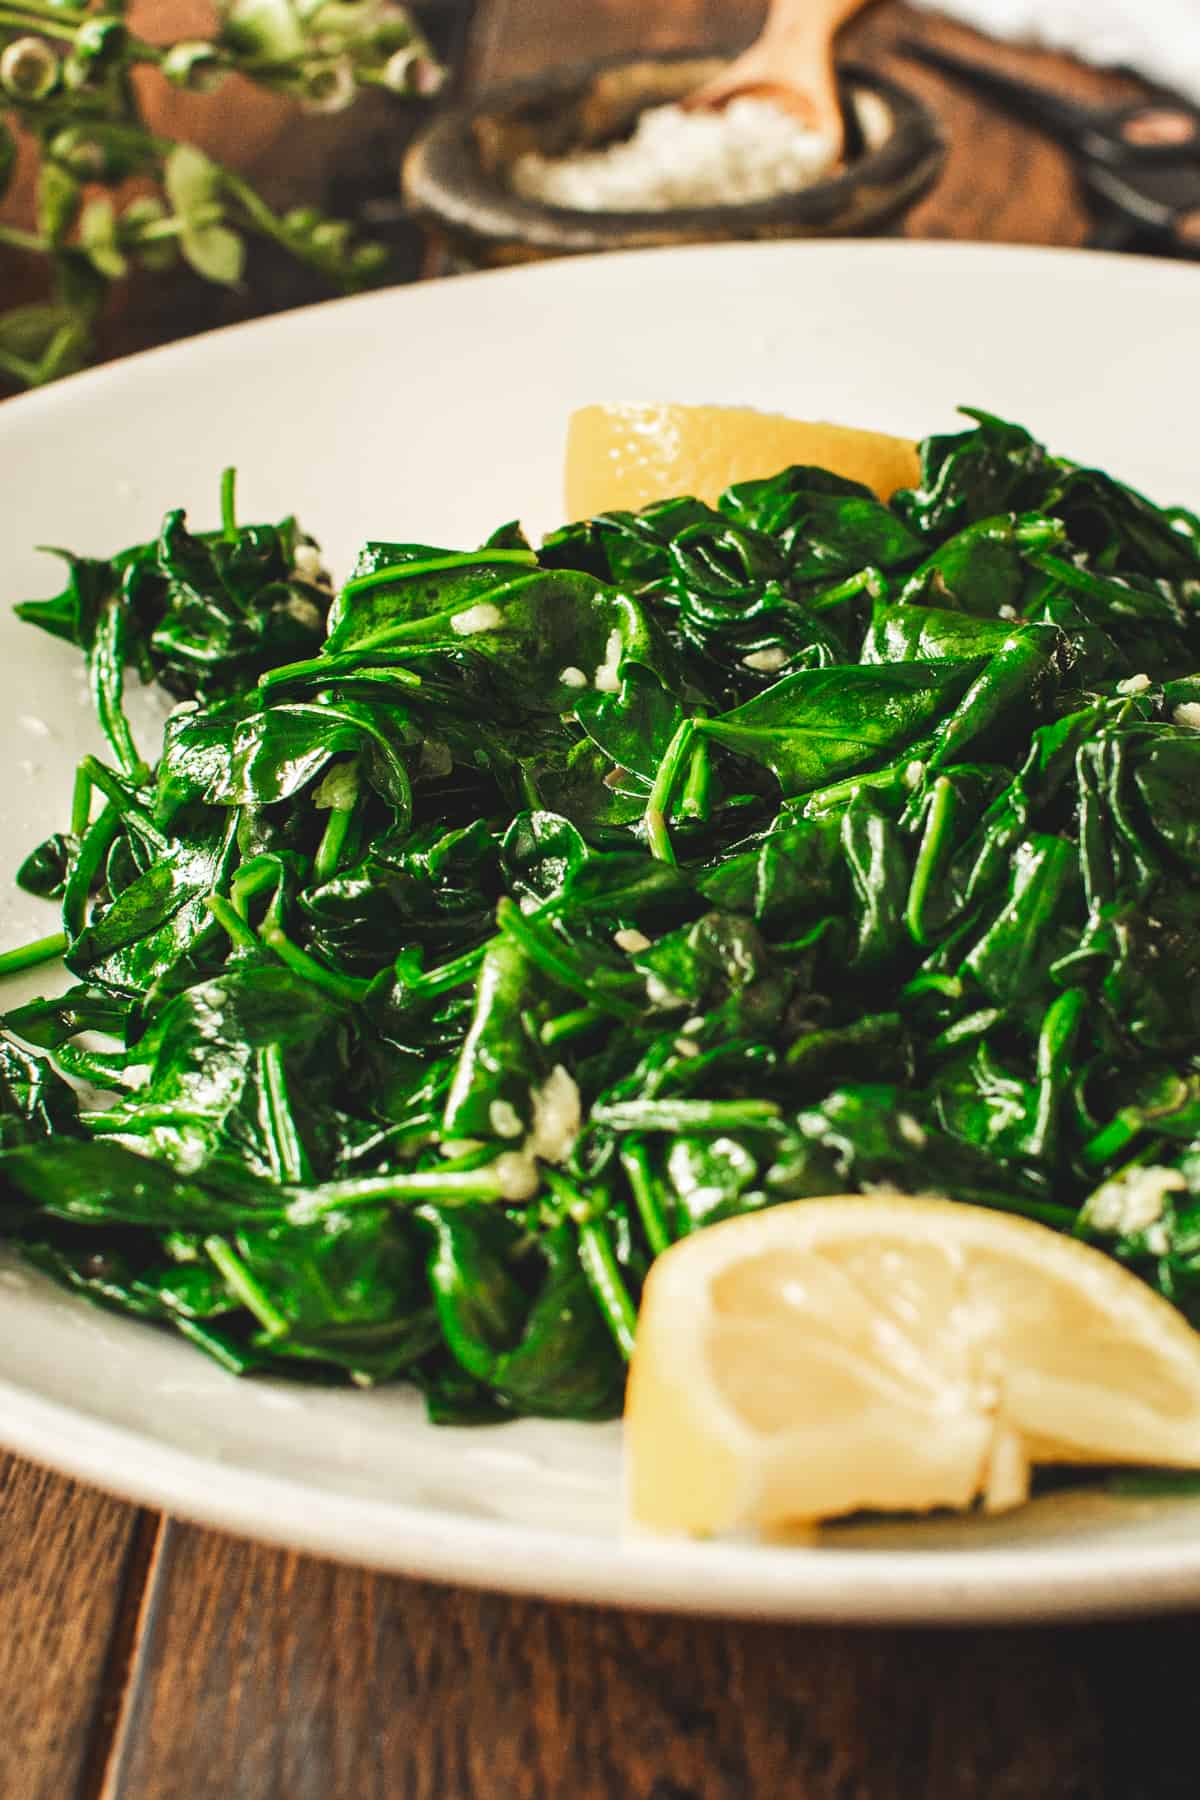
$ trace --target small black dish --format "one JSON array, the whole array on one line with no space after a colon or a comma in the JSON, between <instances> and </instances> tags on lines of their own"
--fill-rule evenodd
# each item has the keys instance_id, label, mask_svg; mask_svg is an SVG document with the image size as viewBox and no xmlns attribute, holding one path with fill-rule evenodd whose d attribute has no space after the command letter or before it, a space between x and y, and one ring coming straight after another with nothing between
<instances>
[{"instance_id":1,"label":"small black dish","mask_svg":"<svg viewBox=\"0 0 1200 1800\"><path fill-rule=\"evenodd\" d=\"M468 105L447 108L416 138L405 159L402 184L410 210L477 266L508 264L564 254L702 242L856 235L898 218L933 184L944 161L944 143L935 118L918 99L889 79L858 65L842 64L838 70L847 129L846 160L836 173L805 188L756 202L654 211L595 212L553 206L521 197L511 188L508 173L518 156L533 149L554 157L628 136L643 109L681 99L721 69L729 59L712 53L680 52L581 65L500 89Z\"/></svg>"}]
</instances>

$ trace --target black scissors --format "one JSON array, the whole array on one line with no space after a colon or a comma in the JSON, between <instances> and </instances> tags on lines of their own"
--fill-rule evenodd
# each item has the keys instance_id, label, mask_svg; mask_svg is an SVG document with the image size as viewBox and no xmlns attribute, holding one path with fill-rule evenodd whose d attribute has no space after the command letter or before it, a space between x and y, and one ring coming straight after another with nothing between
<instances>
[{"instance_id":1,"label":"black scissors","mask_svg":"<svg viewBox=\"0 0 1200 1800\"><path fill-rule=\"evenodd\" d=\"M1200 108L1162 89L1150 97L1116 106L1094 108L1077 104L1048 89L918 41L906 40L899 46L904 53L966 83L996 103L1061 141L1073 154L1082 182L1102 216L1094 240L1110 248L1144 248L1200 257Z\"/></svg>"}]
</instances>

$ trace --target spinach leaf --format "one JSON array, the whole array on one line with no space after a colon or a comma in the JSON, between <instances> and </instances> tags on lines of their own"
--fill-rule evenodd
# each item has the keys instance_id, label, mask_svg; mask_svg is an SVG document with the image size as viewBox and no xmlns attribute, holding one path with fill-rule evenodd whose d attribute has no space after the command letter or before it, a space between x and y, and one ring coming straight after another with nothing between
<instances>
[{"instance_id":1,"label":"spinach leaf","mask_svg":"<svg viewBox=\"0 0 1200 1800\"><path fill-rule=\"evenodd\" d=\"M966 431L925 441L920 486L888 503L831 472L801 466L729 488L715 508L687 497L570 524L535 551L511 523L474 551L375 538L336 597L298 526L239 526L226 479L221 531L198 535L173 511L156 538L107 558L67 556L63 591L17 610L83 652L108 758L84 757L66 818L22 863L23 888L62 907L62 928L0 955L0 973L64 957L77 985L7 1011L0 1043L0 1231L78 1296L182 1336L231 1372L330 1382L414 1382L437 1422L608 1417L619 1411L641 1288L653 1259L682 1235L789 1199L885 1186L1013 1211L1096 1242L1200 1322L1200 535L1195 520L1043 447L1023 428L977 413ZM178 697L152 765L124 710L131 673ZM1150 1227L1113 1225L1112 1191L1132 1170L1156 1170L1163 1204Z\"/></svg>"},{"instance_id":2,"label":"spinach leaf","mask_svg":"<svg viewBox=\"0 0 1200 1800\"><path fill-rule=\"evenodd\" d=\"M785 796L800 795L845 774L877 764L902 747L917 745L962 696L978 665L956 661L932 663L902 663L798 672L721 718L701 720L696 728L721 747L765 765L777 779Z\"/></svg>"}]
</instances>

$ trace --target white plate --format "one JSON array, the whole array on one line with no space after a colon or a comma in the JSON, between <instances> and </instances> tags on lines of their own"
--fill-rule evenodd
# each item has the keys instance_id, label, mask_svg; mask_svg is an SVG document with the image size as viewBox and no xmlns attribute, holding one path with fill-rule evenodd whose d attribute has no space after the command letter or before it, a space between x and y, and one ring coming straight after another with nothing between
<instances>
[{"instance_id":1,"label":"white plate","mask_svg":"<svg viewBox=\"0 0 1200 1800\"><path fill-rule=\"evenodd\" d=\"M215 524L217 474L230 460L239 466L242 517L298 512L344 574L359 538L373 534L468 546L514 514L538 530L557 522L564 423L572 406L601 397L733 401L915 434L951 427L959 401L1024 421L1061 450L1109 467L1164 501L1200 502L1200 272L1188 267L1067 252L874 242L689 249L574 261L399 290L293 314L142 356L0 407L4 601L52 592L58 570L30 546L53 542L100 554L151 534L166 507L185 503L201 525ZM435 1430L403 1387L367 1394L233 1380L184 1344L63 1295L9 1261L0 1266L0 1439L10 1447L126 1495L247 1534L402 1571L569 1598L799 1618L951 1620L1045 1617L1194 1603L1200 1599L1200 1501L1121 1501L1086 1492L1043 1500L1011 1519L841 1528L816 1549L623 1541L619 1533L619 1428L526 1421L487 1430ZM23 851L65 817L72 765L94 741L74 654L10 618L0 617L0 945L54 928L49 910L12 892L8 877Z\"/></svg>"}]
</instances>

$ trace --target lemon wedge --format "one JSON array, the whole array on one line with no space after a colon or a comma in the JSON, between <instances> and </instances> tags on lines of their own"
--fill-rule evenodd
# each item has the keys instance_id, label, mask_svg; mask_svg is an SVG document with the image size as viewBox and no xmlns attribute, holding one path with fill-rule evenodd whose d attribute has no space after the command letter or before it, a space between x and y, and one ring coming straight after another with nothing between
<instances>
[{"instance_id":1,"label":"lemon wedge","mask_svg":"<svg viewBox=\"0 0 1200 1800\"><path fill-rule=\"evenodd\" d=\"M812 1522L862 1509L917 1511L982 1503L997 1511L1027 1498L1031 1464L1102 1462L1200 1467L1200 1337L1174 1308L1105 1254L1026 1219L942 1200L877 1195L807 1199L718 1224L672 1245L653 1265L642 1301L624 1418L630 1520L653 1529L702 1534Z\"/></svg>"},{"instance_id":2,"label":"lemon wedge","mask_svg":"<svg viewBox=\"0 0 1200 1800\"><path fill-rule=\"evenodd\" d=\"M614 509L634 510L658 500L687 494L712 504L730 483L773 475L793 463L816 465L867 485L882 498L919 482L920 470L916 443L906 439L834 424L802 421L741 407L628 403L587 406L573 413L568 424L565 476L567 518L576 520Z\"/></svg>"}]
</instances>

